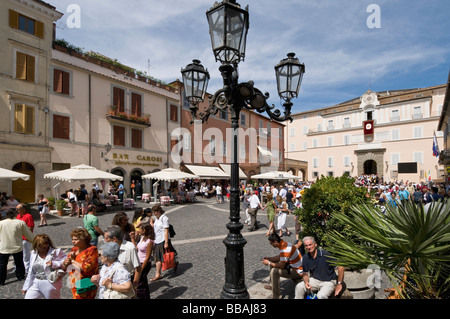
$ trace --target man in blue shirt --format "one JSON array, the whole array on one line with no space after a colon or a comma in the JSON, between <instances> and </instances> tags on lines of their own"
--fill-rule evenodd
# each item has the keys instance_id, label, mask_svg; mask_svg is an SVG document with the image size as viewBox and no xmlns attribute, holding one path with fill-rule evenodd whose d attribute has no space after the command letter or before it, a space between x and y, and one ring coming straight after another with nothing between
<instances>
[{"instance_id":1,"label":"man in blue shirt","mask_svg":"<svg viewBox=\"0 0 450 319\"><path fill-rule=\"evenodd\" d=\"M338 271L338 275L336 275L335 269L336 267L330 264L335 260L327 251L316 248L318 247L313 237L305 237L303 240L304 247L307 253L303 257L303 281L298 284L295 289L295 299L305 299L306 290L317 291L317 299L327 299L334 293L337 297L342 291L342 287L344 275L344 267L337 267Z\"/></svg>"},{"instance_id":2,"label":"man in blue shirt","mask_svg":"<svg viewBox=\"0 0 450 319\"><path fill-rule=\"evenodd\" d=\"M119 183L118 192L119 201L122 203L123 202L124 194L124 187L122 183Z\"/></svg>"}]
</instances>

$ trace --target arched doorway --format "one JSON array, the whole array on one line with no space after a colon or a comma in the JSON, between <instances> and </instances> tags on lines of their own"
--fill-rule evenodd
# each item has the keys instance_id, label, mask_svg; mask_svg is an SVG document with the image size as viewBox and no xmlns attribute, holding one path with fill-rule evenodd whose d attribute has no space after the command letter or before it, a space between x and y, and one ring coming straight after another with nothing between
<instances>
[{"instance_id":1,"label":"arched doorway","mask_svg":"<svg viewBox=\"0 0 450 319\"><path fill-rule=\"evenodd\" d=\"M364 162L364 174L367 175L377 174L377 163L373 160L368 160Z\"/></svg>"},{"instance_id":2,"label":"arched doorway","mask_svg":"<svg viewBox=\"0 0 450 319\"><path fill-rule=\"evenodd\" d=\"M36 201L35 186L35 170L34 166L29 163L25 162L20 162L13 166L12 170L17 172L29 175L30 177L28 181L25 181L21 179L16 180L12 182L12 194L23 203L28 203Z\"/></svg>"}]
</instances>

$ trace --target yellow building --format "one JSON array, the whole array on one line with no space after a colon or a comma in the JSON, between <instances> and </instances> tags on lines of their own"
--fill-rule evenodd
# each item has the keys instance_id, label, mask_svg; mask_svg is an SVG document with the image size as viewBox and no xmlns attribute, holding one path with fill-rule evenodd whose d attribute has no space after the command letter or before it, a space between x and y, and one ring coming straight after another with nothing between
<instances>
[{"instance_id":1,"label":"yellow building","mask_svg":"<svg viewBox=\"0 0 450 319\"><path fill-rule=\"evenodd\" d=\"M51 171L51 155L52 149L49 145L49 109L48 94L49 66L51 62L51 54L53 38L53 23L63 16L54 7L41 1L29 0L6 0L0 2L0 55L2 63L0 63L0 115L0 167L6 168L31 175L30 181L0 182L0 190L14 195L19 199L26 202L35 201L39 192L50 192L50 182L43 179L43 174Z\"/></svg>"}]
</instances>

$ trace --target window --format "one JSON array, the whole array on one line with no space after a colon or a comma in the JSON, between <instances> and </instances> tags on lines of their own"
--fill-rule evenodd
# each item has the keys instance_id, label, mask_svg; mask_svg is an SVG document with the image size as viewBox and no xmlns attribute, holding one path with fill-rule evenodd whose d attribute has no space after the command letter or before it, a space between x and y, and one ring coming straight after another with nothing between
<instances>
[{"instance_id":1,"label":"window","mask_svg":"<svg viewBox=\"0 0 450 319\"><path fill-rule=\"evenodd\" d=\"M397 165L400 160L400 154L396 153L392 153L394 154L391 154L391 165Z\"/></svg>"},{"instance_id":2,"label":"window","mask_svg":"<svg viewBox=\"0 0 450 319\"><path fill-rule=\"evenodd\" d=\"M170 107L170 120L176 122L178 122L178 109L177 105L171 104Z\"/></svg>"},{"instance_id":3,"label":"window","mask_svg":"<svg viewBox=\"0 0 450 319\"><path fill-rule=\"evenodd\" d=\"M240 159L245 160L246 158L246 146L244 145L240 145L240 152L239 157Z\"/></svg>"},{"instance_id":4,"label":"window","mask_svg":"<svg viewBox=\"0 0 450 319\"><path fill-rule=\"evenodd\" d=\"M240 116L240 124L242 125L246 125L246 115L243 113L241 113Z\"/></svg>"},{"instance_id":5,"label":"window","mask_svg":"<svg viewBox=\"0 0 450 319\"><path fill-rule=\"evenodd\" d=\"M295 151L295 143L291 143L289 149L290 153L291 152Z\"/></svg>"},{"instance_id":6,"label":"window","mask_svg":"<svg viewBox=\"0 0 450 319\"><path fill-rule=\"evenodd\" d=\"M327 141L328 146L333 146L334 144L334 137L329 137L328 136Z\"/></svg>"},{"instance_id":7,"label":"window","mask_svg":"<svg viewBox=\"0 0 450 319\"><path fill-rule=\"evenodd\" d=\"M122 89L117 87L113 87L113 105L116 106L117 106L117 111L120 112L124 112L125 110L125 91Z\"/></svg>"},{"instance_id":8,"label":"window","mask_svg":"<svg viewBox=\"0 0 450 319\"><path fill-rule=\"evenodd\" d=\"M391 121L399 121L400 119L399 110L392 110L391 113Z\"/></svg>"},{"instance_id":9,"label":"window","mask_svg":"<svg viewBox=\"0 0 450 319\"><path fill-rule=\"evenodd\" d=\"M227 146L226 141L222 141L222 155L226 157L227 155Z\"/></svg>"},{"instance_id":10,"label":"window","mask_svg":"<svg viewBox=\"0 0 450 319\"><path fill-rule=\"evenodd\" d=\"M228 111L226 110L220 110L219 113L221 119L228 120Z\"/></svg>"},{"instance_id":11,"label":"window","mask_svg":"<svg viewBox=\"0 0 450 319\"><path fill-rule=\"evenodd\" d=\"M267 135L269 139L271 135L271 123L267 123Z\"/></svg>"},{"instance_id":12,"label":"window","mask_svg":"<svg viewBox=\"0 0 450 319\"><path fill-rule=\"evenodd\" d=\"M71 94L70 93L70 73L62 70L56 69L54 69L53 80L53 91L59 93L67 95Z\"/></svg>"},{"instance_id":13,"label":"window","mask_svg":"<svg viewBox=\"0 0 450 319\"><path fill-rule=\"evenodd\" d=\"M191 148L191 134L189 133L184 133L183 136L183 141L184 146L183 146L185 150L190 150Z\"/></svg>"},{"instance_id":14,"label":"window","mask_svg":"<svg viewBox=\"0 0 450 319\"><path fill-rule=\"evenodd\" d=\"M142 130L138 129L131 129L131 144L132 148L142 148Z\"/></svg>"},{"instance_id":15,"label":"window","mask_svg":"<svg viewBox=\"0 0 450 319\"><path fill-rule=\"evenodd\" d=\"M413 162L416 162L420 164L423 164L423 152L414 152L413 155Z\"/></svg>"},{"instance_id":16,"label":"window","mask_svg":"<svg viewBox=\"0 0 450 319\"><path fill-rule=\"evenodd\" d=\"M119 126L113 126L113 144L116 146L125 146L125 127Z\"/></svg>"},{"instance_id":17,"label":"window","mask_svg":"<svg viewBox=\"0 0 450 319\"><path fill-rule=\"evenodd\" d=\"M16 53L16 78L32 82L36 81L35 80L35 57L18 51Z\"/></svg>"},{"instance_id":18,"label":"window","mask_svg":"<svg viewBox=\"0 0 450 319\"><path fill-rule=\"evenodd\" d=\"M317 158L313 158L313 168L318 168L319 166L319 159Z\"/></svg>"},{"instance_id":19,"label":"window","mask_svg":"<svg viewBox=\"0 0 450 319\"><path fill-rule=\"evenodd\" d=\"M307 142L305 142L307 141L303 142L303 150L307 150Z\"/></svg>"},{"instance_id":20,"label":"window","mask_svg":"<svg viewBox=\"0 0 450 319\"><path fill-rule=\"evenodd\" d=\"M131 95L131 114L141 117L142 113L142 97L140 94L132 92Z\"/></svg>"},{"instance_id":21,"label":"window","mask_svg":"<svg viewBox=\"0 0 450 319\"><path fill-rule=\"evenodd\" d=\"M351 141L351 135L344 135L344 145L350 145Z\"/></svg>"},{"instance_id":22,"label":"window","mask_svg":"<svg viewBox=\"0 0 450 319\"><path fill-rule=\"evenodd\" d=\"M421 127L414 127L413 130L413 137L416 138L422 138L423 136L423 128Z\"/></svg>"},{"instance_id":23,"label":"window","mask_svg":"<svg viewBox=\"0 0 450 319\"><path fill-rule=\"evenodd\" d=\"M398 129L395 129L391 131L391 136L392 138L390 139L395 140L399 140L400 138L400 133Z\"/></svg>"},{"instance_id":24,"label":"window","mask_svg":"<svg viewBox=\"0 0 450 319\"><path fill-rule=\"evenodd\" d=\"M306 135L308 134L308 127L307 126L303 126L303 134Z\"/></svg>"},{"instance_id":25,"label":"window","mask_svg":"<svg viewBox=\"0 0 450 319\"><path fill-rule=\"evenodd\" d=\"M346 128L350 128L351 124L350 126L350 119L351 118L348 117L344 118L344 122L343 127Z\"/></svg>"},{"instance_id":26,"label":"window","mask_svg":"<svg viewBox=\"0 0 450 319\"><path fill-rule=\"evenodd\" d=\"M313 148L315 148L319 147L319 140L317 139L313 139Z\"/></svg>"},{"instance_id":27,"label":"window","mask_svg":"<svg viewBox=\"0 0 450 319\"><path fill-rule=\"evenodd\" d=\"M69 140L70 138L70 117L61 115L53 114L53 138L64 139Z\"/></svg>"},{"instance_id":28,"label":"window","mask_svg":"<svg viewBox=\"0 0 450 319\"><path fill-rule=\"evenodd\" d=\"M344 156L343 160L344 164L344 167L349 167L351 164L351 157L349 156Z\"/></svg>"},{"instance_id":29,"label":"window","mask_svg":"<svg viewBox=\"0 0 450 319\"><path fill-rule=\"evenodd\" d=\"M333 167L334 165L334 158L332 157L328 157L327 160L327 166L329 167Z\"/></svg>"},{"instance_id":30,"label":"window","mask_svg":"<svg viewBox=\"0 0 450 319\"><path fill-rule=\"evenodd\" d=\"M413 119L418 119L422 118L422 107L420 106L415 106L413 110Z\"/></svg>"},{"instance_id":31,"label":"window","mask_svg":"<svg viewBox=\"0 0 450 319\"><path fill-rule=\"evenodd\" d=\"M332 120L328 120L327 129L328 130L334 130L334 121Z\"/></svg>"},{"instance_id":32,"label":"window","mask_svg":"<svg viewBox=\"0 0 450 319\"><path fill-rule=\"evenodd\" d=\"M296 128L292 127L290 129L290 137L295 137L295 129Z\"/></svg>"},{"instance_id":33,"label":"window","mask_svg":"<svg viewBox=\"0 0 450 319\"><path fill-rule=\"evenodd\" d=\"M14 125L14 132L18 133L31 134L35 134L35 109L34 107L22 104L15 104Z\"/></svg>"},{"instance_id":34,"label":"window","mask_svg":"<svg viewBox=\"0 0 450 319\"><path fill-rule=\"evenodd\" d=\"M17 29L39 37L40 38L44 38L44 24L40 21L30 18L10 9L9 12L9 24L11 28Z\"/></svg>"},{"instance_id":35,"label":"window","mask_svg":"<svg viewBox=\"0 0 450 319\"><path fill-rule=\"evenodd\" d=\"M210 155L215 156L215 151L216 153L215 147L216 149L215 141L215 137L211 137L210 142Z\"/></svg>"}]
</instances>

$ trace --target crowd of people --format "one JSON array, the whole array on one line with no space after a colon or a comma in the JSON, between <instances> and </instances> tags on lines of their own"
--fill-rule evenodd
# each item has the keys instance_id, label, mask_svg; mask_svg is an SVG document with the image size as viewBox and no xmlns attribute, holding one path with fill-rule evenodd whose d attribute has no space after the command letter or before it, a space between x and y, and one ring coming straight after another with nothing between
<instances>
[{"instance_id":1,"label":"crowd of people","mask_svg":"<svg viewBox=\"0 0 450 319\"><path fill-rule=\"evenodd\" d=\"M116 212L110 226L100 227L96 213L102 208L94 202L101 192L94 185L90 193L82 183L76 191L68 190L63 196L69 203L75 202L73 213L83 219L83 228L73 229L70 233L73 247L67 254L56 247L47 234L33 235L34 221L24 204L18 202L14 197L1 194L2 208L2 219L0 223L0 286L5 284L8 259L12 255L15 265L15 274L18 280L23 280L23 294L26 299L60 299L63 284L62 278L67 278L74 299L113 298L150 299L148 275L154 262L155 274L149 281L156 281L162 278L163 255L167 250L177 253L171 242L169 233L170 223L159 203L151 208L137 208L131 221L124 211ZM248 231L254 231L259 228L257 218L258 210L266 210L268 227L266 235L271 246L279 250L278 256L262 258L261 262L270 268L270 284L264 287L271 290L273 298L280 298L280 276L298 280L295 290L295 298L326 298L342 294L343 268L332 266L334 258L326 251L318 248L314 237L299 238L301 226L296 220L294 230L288 230L286 219L295 209L302 206L302 196L306 189L311 187L314 182L290 183L240 184L240 198L245 216L244 223L249 226ZM384 181L373 175L363 175L355 179L355 186L367 188L367 196L372 196L377 205L384 206L388 205L397 206L406 200L425 205L433 201L446 200L450 195L450 186L428 182L416 183L408 181ZM49 201L43 194L39 194L37 203L40 219L39 227L46 227ZM217 184L212 186L218 203L223 203L225 196L231 192L228 184ZM210 191L202 184L193 195L208 196ZM295 233L295 241L290 243L282 238ZM99 250L99 240L102 236L104 243ZM178 262L172 270L177 271ZM171 191L178 194L178 189Z\"/></svg>"},{"instance_id":2,"label":"crowd of people","mask_svg":"<svg viewBox=\"0 0 450 319\"><path fill-rule=\"evenodd\" d=\"M91 204L86 206L86 212L83 216L83 226L74 229L69 233L73 246L68 253L56 247L47 234L34 235L34 220L25 205L17 202L17 207L8 207L0 224L0 286L5 284L9 259L12 255L15 266L16 279L24 282L22 292L25 299L60 299L64 278L71 291L73 299L150 299L149 285L147 277L154 261L156 270L155 276L150 281L162 279L162 268L163 256L167 250L177 253L170 240L169 227L169 220L162 207L158 204L150 208L136 208L132 223L125 212L120 211L115 214L111 224L105 227L100 227L97 212L97 206ZM46 200L44 196L40 196L38 208L41 212ZM176 261L172 271L177 271L178 262ZM99 246L99 237L103 237L104 242Z\"/></svg>"}]
</instances>

